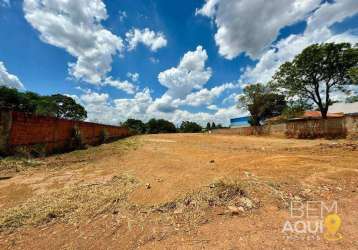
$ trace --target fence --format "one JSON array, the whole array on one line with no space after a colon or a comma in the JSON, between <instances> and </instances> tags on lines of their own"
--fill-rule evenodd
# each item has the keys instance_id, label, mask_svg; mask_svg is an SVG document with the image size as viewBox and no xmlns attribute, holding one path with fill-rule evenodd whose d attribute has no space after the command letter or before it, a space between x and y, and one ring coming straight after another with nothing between
<instances>
[{"instance_id":1,"label":"fence","mask_svg":"<svg viewBox=\"0 0 358 250\"><path fill-rule=\"evenodd\" d=\"M300 138L344 138L348 137L353 138L358 138L358 115L347 115L341 118L317 119L292 120L287 122L276 124L269 124L259 127L249 127L226 129L222 129L214 130L212 133L221 134L252 135L267 135L279 137Z\"/></svg>"},{"instance_id":2,"label":"fence","mask_svg":"<svg viewBox=\"0 0 358 250\"><path fill-rule=\"evenodd\" d=\"M20 149L29 148L27 149L40 148L45 154L61 151L70 150L76 144L76 140L80 140L81 144L96 145L102 143L104 139L112 140L129 136L128 129L121 127L112 126L86 122L69 120L50 117L36 116L24 113L3 111L0 116L0 154L11 154L15 153Z\"/></svg>"}]
</instances>

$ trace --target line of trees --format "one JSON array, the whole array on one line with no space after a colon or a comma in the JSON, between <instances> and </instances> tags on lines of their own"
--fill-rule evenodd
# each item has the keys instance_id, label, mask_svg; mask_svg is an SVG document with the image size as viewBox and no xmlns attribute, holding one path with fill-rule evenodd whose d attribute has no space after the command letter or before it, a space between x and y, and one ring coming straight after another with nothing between
<instances>
[{"instance_id":1,"label":"line of trees","mask_svg":"<svg viewBox=\"0 0 358 250\"><path fill-rule=\"evenodd\" d=\"M16 89L10 88L4 86L0 86L0 109L5 110L10 110L29 113L39 115L61 118L76 120L85 120L87 117L87 113L84 107L76 102L73 98L64 95L58 94L53 95L49 96L44 96L37 94L33 92L21 92Z\"/></svg>"},{"instance_id":2,"label":"line of trees","mask_svg":"<svg viewBox=\"0 0 358 250\"><path fill-rule=\"evenodd\" d=\"M244 107L249 111L251 116L249 121L252 126L260 126L264 120L276 116L281 115L286 118L290 118L298 115L308 109L315 108L320 111L323 119L326 119L329 108L334 102L332 95L339 92L347 95L351 93L351 88L358 85L358 44L353 46L348 43L326 43L324 44L315 44L310 46L305 49L290 62L283 63L275 74L270 82L265 84L259 83L247 85L244 90L242 95L239 100L238 107ZM350 102L358 101L358 97L350 97L345 101Z\"/></svg>"},{"instance_id":3,"label":"line of trees","mask_svg":"<svg viewBox=\"0 0 358 250\"><path fill-rule=\"evenodd\" d=\"M184 133L198 133L203 131L202 126L197 123L188 121L183 121L178 128L171 122L164 119L156 119L154 118L145 123L143 121L136 119L128 119L123 123L121 125L128 128L132 133L137 134L148 134L169 133L175 133L179 132Z\"/></svg>"},{"instance_id":4,"label":"line of trees","mask_svg":"<svg viewBox=\"0 0 358 250\"><path fill-rule=\"evenodd\" d=\"M200 132L223 128L221 124L216 125L214 122L210 124L208 121L206 128L204 128L199 124L195 122L187 121L183 121L178 128L171 122L163 119L151 119L145 123L143 121L136 119L127 119L125 122L120 124L120 125L128 128L132 134L147 134L170 133L200 133Z\"/></svg>"}]
</instances>

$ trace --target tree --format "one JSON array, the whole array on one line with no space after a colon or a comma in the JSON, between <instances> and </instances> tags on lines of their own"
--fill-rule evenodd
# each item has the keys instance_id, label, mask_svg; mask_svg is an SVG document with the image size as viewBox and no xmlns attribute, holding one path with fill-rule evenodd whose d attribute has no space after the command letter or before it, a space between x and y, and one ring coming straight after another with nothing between
<instances>
[{"instance_id":1,"label":"tree","mask_svg":"<svg viewBox=\"0 0 358 250\"><path fill-rule=\"evenodd\" d=\"M303 50L301 54L297 55L292 62L287 62L282 65L274 76L273 80L270 84L275 90L290 98L300 98L305 101L313 103L318 106L323 118L326 119L329 107L333 102L331 98L331 92L340 91L344 93L349 93L349 86L353 85L357 85L357 72L356 68L358 64L358 50L357 46L352 47L349 43L342 43L338 44L330 43L325 44L318 44L312 45Z\"/></svg>"},{"instance_id":2,"label":"tree","mask_svg":"<svg viewBox=\"0 0 358 250\"><path fill-rule=\"evenodd\" d=\"M12 110L22 112L33 112L35 109L30 100L27 96L15 89L2 86L1 88L0 86L0 109Z\"/></svg>"},{"instance_id":3,"label":"tree","mask_svg":"<svg viewBox=\"0 0 358 250\"><path fill-rule=\"evenodd\" d=\"M216 124L213 122L212 121L211 129L216 129Z\"/></svg>"},{"instance_id":4,"label":"tree","mask_svg":"<svg viewBox=\"0 0 358 250\"><path fill-rule=\"evenodd\" d=\"M284 96L279 94L273 93L269 87L259 83L256 84L248 85L244 88L243 93L239 100L239 107L243 107L247 109L251 114L249 122L252 126L261 126L262 121L267 119L281 114L286 107L286 102Z\"/></svg>"},{"instance_id":5,"label":"tree","mask_svg":"<svg viewBox=\"0 0 358 250\"><path fill-rule=\"evenodd\" d=\"M71 97L59 94L56 94L49 97L48 96L48 101L53 103L53 108L55 111L55 116L58 118L65 118L75 120L83 120L87 118L87 113L83 106L82 107L79 103L78 105L75 100Z\"/></svg>"},{"instance_id":6,"label":"tree","mask_svg":"<svg viewBox=\"0 0 358 250\"><path fill-rule=\"evenodd\" d=\"M217 130L218 129L221 129L225 127L221 124L220 124L216 125Z\"/></svg>"},{"instance_id":7,"label":"tree","mask_svg":"<svg viewBox=\"0 0 358 250\"><path fill-rule=\"evenodd\" d=\"M211 130L211 125L209 121L206 126L207 131L208 130Z\"/></svg>"},{"instance_id":8,"label":"tree","mask_svg":"<svg viewBox=\"0 0 358 250\"><path fill-rule=\"evenodd\" d=\"M352 96L347 98L346 98L345 102L347 103L351 103L358 102L358 96Z\"/></svg>"},{"instance_id":9,"label":"tree","mask_svg":"<svg viewBox=\"0 0 358 250\"><path fill-rule=\"evenodd\" d=\"M311 110L313 106L308 103L299 100L297 101L291 101L287 103L287 105L282 112L282 118L285 119L290 119L298 117L303 115L306 110Z\"/></svg>"},{"instance_id":10,"label":"tree","mask_svg":"<svg viewBox=\"0 0 358 250\"><path fill-rule=\"evenodd\" d=\"M358 81L358 66L354 67L349 70L349 76L353 82L357 83Z\"/></svg>"},{"instance_id":11,"label":"tree","mask_svg":"<svg viewBox=\"0 0 358 250\"><path fill-rule=\"evenodd\" d=\"M197 133L202 131L202 127L198 124L194 122L187 121L183 121L180 126L180 132L185 133Z\"/></svg>"},{"instance_id":12,"label":"tree","mask_svg":"<svg viewBox=\"0 0 358 250\"><path fill-rule=\"evenodd\" d=\"M128 128L131 133L140 134L141 134L145 133L146 129L146 127L144 123L140 120L132 119L128 119L121 125L123 126L127 128Z\"/></svg>"},{"instance_id":13,"label":"tree","mask_svg":"<svg viewBox=\"0 0 358 250\"><path fill-rule=\"evenodd\" d=\"M146 132L150 134L165 133L174 133L176 132L176 128L174 124L166 120L162 119L150 119L146 124Z\"/></svg>"},{"instance_id":14,"label":"tree","mask_svg":"<svg viewBox=\"0 0 358 250\"><path fill-rule=\"evenodd\" d=\"M36 100L36 103L33 99L32 102L35 106L35 112L33 112L37 115L55 117L57 117L57 113L58 107L54 101L49 97L42 97L38 100ZM65 118L67 117L63 117L61 118Z\"/></svg>"},{"instance_id":15,"label":"tree","mask_svg":"<svg viewBox=\"0 0 358 250\"><path fill-rule=\"evenodd\" d=\"M38 115L50 116L54 117L71 119L76 120L83 120L88 117L85 108L78 104L70 97L58 94L50 96L42 96L38 94L31 92L22 93L15 89L4 87L0 87L0 108L10 110L30 113Z\"/></svg>"}]
</instances>

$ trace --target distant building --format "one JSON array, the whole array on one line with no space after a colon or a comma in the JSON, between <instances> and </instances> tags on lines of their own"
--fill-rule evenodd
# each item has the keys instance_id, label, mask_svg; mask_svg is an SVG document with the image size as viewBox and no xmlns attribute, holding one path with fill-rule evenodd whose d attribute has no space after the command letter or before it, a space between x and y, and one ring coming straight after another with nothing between
<instances>
[{"instance_id":1,"label":"distant building","mask_svg":"<svg viewBox=\"0 0 358 250\"><path fill-rule=\"evenodd\" d=\"M245 127L249 127L250 125L248 121L249 121L249 116L245 116L245 117L234 118L230 119L230 127L232 128Z\"/></svg>"},{"instance_id":2,"label":"distant building","mask_svg":"<svg viewBox=\"0 0 358 250\"><path fill-rule=\"evenodd\" d=\"M329 112L338 113L343 113L348 115L349 114L358 114L358 102L354 102L356 103L336 103L329 107Z\"/></svg>"}]
</instances>

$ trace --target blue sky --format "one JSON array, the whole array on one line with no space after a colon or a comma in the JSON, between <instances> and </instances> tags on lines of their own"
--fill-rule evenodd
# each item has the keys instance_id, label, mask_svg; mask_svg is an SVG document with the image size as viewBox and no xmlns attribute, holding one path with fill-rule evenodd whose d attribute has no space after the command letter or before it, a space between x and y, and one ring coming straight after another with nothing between
<instances>
[{"instance_id":1,"label":"blue sky","mask_svg":"<svg viewBox=\"0 0 358 250\"><path fill-rule=\"evenodd\" d=\"M182 0L178 1L156 0L95 0L91 1L77 0L0 0L0 84L45 94L61 93L72 96L88 110L89 120L114 124L129 118L147 119L154 117L168 119L178 124L183 120L193 120L204 124L209 121L227 124L230 118L242 115L246 112L237 108L236 103L243 85L254 82L268 82L281 63L290 60L305 47L313 43L332 42L358 42L358 0L323 1L319 0L275 0L271 1L251 0Z\"/></svg>"}]
</instances>

